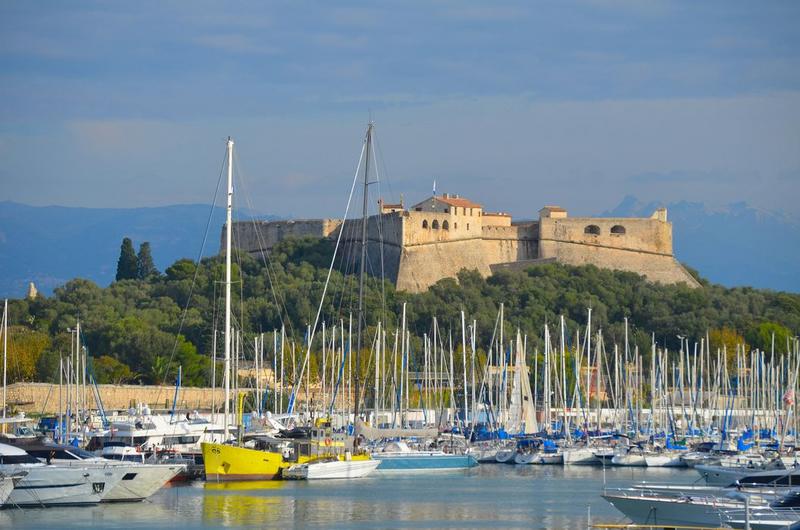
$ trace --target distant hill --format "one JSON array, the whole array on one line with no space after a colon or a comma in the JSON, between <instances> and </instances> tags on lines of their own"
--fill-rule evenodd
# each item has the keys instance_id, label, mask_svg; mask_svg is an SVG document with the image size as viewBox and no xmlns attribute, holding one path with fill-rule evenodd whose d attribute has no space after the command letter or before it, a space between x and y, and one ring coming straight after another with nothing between
<instances>
[{"instance_id":1,"label":"distant hill","mask_svg":"<svg viewBox=\"0 0 800 530\"><path fill-rule=\"evenodd\" d=\"M29 281L33 281L41 292L49 295L55 287L75 277L86 278L105 286L114 280L121 241L126 236L132 239L137 251L140 243L150 241L156 266L162 271L176 260L185 257L195 259L200 250L207 222L211 213L208 238L204 248L204 255L213 255L219 251L220 231L225 218L224 208L215 207L212 214L210 205L177 205L147 208L81 208L54 206L37 207L6 201L0 203L0 297L21 297L25 295Z\"/></svg>"},{"instance_id":2,"label":"distant hill","mask_svg":"<svg viewBox=\"0 0 800 530\"><path fill-rule=\"evenodd\" d=\"M649 216L657 207L666 206L668 210L668 220L673 223L674 252L678 260L698 270L702 276L714 282L729 286L748 286L796 292L800 292L800 275L796 272L800 258L800 220L780 213L758 210L741 201L720 209L710 209L702 203L682 201L668 204L656 202L644 203L629 195L616 208L602 213L603 216Z\"/></svg>"}]
</instances>

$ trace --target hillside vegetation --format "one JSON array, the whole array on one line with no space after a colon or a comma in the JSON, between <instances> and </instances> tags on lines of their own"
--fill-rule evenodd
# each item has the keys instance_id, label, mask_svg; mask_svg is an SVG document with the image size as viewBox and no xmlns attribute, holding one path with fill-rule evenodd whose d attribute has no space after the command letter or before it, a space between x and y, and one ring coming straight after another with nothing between
<instances>
[{"instance_id":1,"label":"hillside vegetation","mask_svg":"<svg viewBox=\"0 0 800 530\"><path fill-rule=\"evenodd\" d=\"M484 280L476 271L461 271L458 281L446 278L421 295L397 292L391 284L371 277L366 282L366 318L369 328L364 344L369 344L379 319L391 335L399 324L404 302L413 355L421 351L421 336L431 332L433 317L437 318L446 344L451 330L454 346L461 343L460 311L465 310L467 322L477 321L478 348L487 349L501 302L504 306L506 337L518 328L528 335L529 350L540 344L545 321L557 326L561 314L567 318L569 340L574 340L575 330L586 325L587 308L592 307L593 330L601 327L607 341L622 343L625 317L629 319L631 341L647 356L653 332L659 345L677 349L679 335L698 340L708 334L714 347L746 342L747 347L770 350L774 334L776 354L786 351L788 341L800 328L800 295L748 288L726 288L703 281L700 289L652 284L635 274L598 269L594 266L573 267L549 263L520 272L502 272ZM211 379L213 331L222 327L224 259L217 257L204 259L199 266L190 260L177 260L161 274L118 281L104 289L85 279L74 279L55 289L53 296L9 301L9 381L58 381L59 358L70 356L72 329L80 318L83 342L91 357L91 369L99 382L172 383L178 364L183 367L184 385L208 385ZM300 357L307 326L313 323L328 270L332 250L324 240L286 240L273 249L268 267L248 255L236 255L234 274L234 323L241 332L246 357L252 358L253 336L261 332L271 333L283 324ZM358 285L356 276L341 273L353 267L345 258L333 272L322 314L329 326L356 313ZM272 336L266 342L267 357L271 358ZM317 373L316 356L312 364L312 374ZM218 335L218 351L221 358L222 340Z\"/></svg>"}]
</instances>

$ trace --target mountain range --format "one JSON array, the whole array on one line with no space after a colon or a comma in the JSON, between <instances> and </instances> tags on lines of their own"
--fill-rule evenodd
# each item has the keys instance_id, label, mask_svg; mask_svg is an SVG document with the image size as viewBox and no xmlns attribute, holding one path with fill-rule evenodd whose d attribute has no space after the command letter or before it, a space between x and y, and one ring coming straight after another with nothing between
<instances>
[{"instance_id":1,"label":"mountain range","mask_svg":"<svg viewBox=\"0 0 800 530\"><path fill-rule=\"evenodd\" d=\"M131 237L136 248L144 241L150 242L156 266L162 271L177 259L212 255L218 252L220 233L224 220L224 209L207 205L180 205L146 208L84 208L53 206L37 207L6 201L0 203L0 297L24 297L29 282L33 281L41 292L49 295L54 288L75 277L87 278L101 285L107 285L114 280L121 242L124 237ZM709 208L702 203L682 201L666 204L655 202L646 203L628 195L612 210L602 212L600 216L647 217L658 207L666 206L672 223L675 256L682 262L698 270L703 277L726 286L748 286L800 292L800 278L795 270L800 259L800 221L784 214L759 210L742 202L716 209ZM273 216L260 216L246 211L240 218L277 219Z\"/></svg>"},{"instance_id":2,"label":"mountain range","mask_svg":"<svg viewBox=\"0 0 800 530\"><path fill-rule=\"evenodd\" d=\"M224 208L198 204L142 208L86 208L55 206L36 207L8 201L0 202L0 297L23 297L27 291L28 283L32 281L41 292L49 295L54 288L75 277L90 279L100 285L107 285L115 279L117 262L123 237L131 237L137 252L141 242L150 242L156 267L162 271L179 258L196 259L201 252L204 257L219 252L220 233L225 219ZM238 217L244 219L252 217L252 212L241 212ZM205 243L206 225L208 229Z\"/></svg>"}]
</instances>

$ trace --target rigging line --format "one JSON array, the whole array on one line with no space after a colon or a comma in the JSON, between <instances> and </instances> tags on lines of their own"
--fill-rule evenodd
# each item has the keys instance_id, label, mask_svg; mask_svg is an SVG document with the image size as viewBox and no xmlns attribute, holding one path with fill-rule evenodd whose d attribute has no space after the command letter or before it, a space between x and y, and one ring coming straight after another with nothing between
<instances>
[{"instance_id":1,"label":"rigging line","mask_svg":"<svg viewBox=\"0 0 800 530\"><path fill-rule=\"evenodd\" d=\"M207 241L210 226L214 211L216 207L216 202L220 187L225 166L225 161L227 157L227 152L223 159L216 187L210 208L205 230L197 257L195 268L190 288L173 345L169 360L166 366L164 377L165 380L170 372L171 367L177 348L179 342L179 338L187 317L189 305L192 299L202 261L203 252ZM156 403L160 401L161 386L157 395Z\"/></svg>"},{"instance_id":2,"label":"rigging line","mask_svg":"<svg viewBox=\"0 0 800 530\"><path fill-rule=\"evenodd\" d=\"M282 326L286 324L283 317L284 311L288 316L288 310L286 306L285 297L278 289L276 284L273 280L273 275L276 275L272 261L269 257L269 252L266 251L266 242L255 218L251 216L251 221L255 231L259 248L259 253L264 263L274 302L279 309L278 314L279 319ZM234 151L234 162L237 169L237 176L242 189L242 194L246 202L247 206L251 211L255 211L250 200L250 195L247 189L246 184L245 174L241 169L241 165L238 156L238 151ZM288 323L289 333L293 335L294 331L291 320L289 318Z\"/></svg>"},{"instance_id":3,"label":"rigging line","mask_svg":"<svg viewBox=\"0 0 800 530\"><path fill-rule=\"evenodd\" d=\"M379 211L377 215L377 227L379 239L380 268L381 290L381 320L385 320L386 307L385 290L385 277L384 252L383 211ZM376 180L378 184L378 194L380 198L381 186L381 181L378 162L375 165L375 170ZM377 160L377 157L375 151L375 135L373 131L373 141L371 143L373 158Z\"/></svg>"},{"instance_id":4,"label":"rigging line","mask_svg":"<svg viewBox=\"0 0 800 530\"><path fill-rule=\"evenodd\" d=\"M388 188L389 195L393 203L396 199L391 184L391 182L388 177L388 170L386 167L385 160L380 143L379 143L373 134L373 144L377 144L377 148L380 158L376 157L375 158L376 161L380 161L380 163L383 167L384 174L386 175L386 181ZM377 169L377 162L376 167Z\"/></svg>"},{"instance_id":5,"label":"rigging line","mask_svg":"<svg viewBox=\"0 0 800 530\"><path fill-rule=\"evenodd\" d=\"M309 360L311 347L323 306L335 260L344 230L340 230L334 251L328 271L325 284L309 339L307 343L307 349L300 373L300 377L296 379L296 383L293 387L288 408L288 413L292 414L296 396L296 389L302 382L303 375ZM353 195L358 178L362 160L366 150L366 140L363 145L351 187L343 219L347 218Z\"/></svg>"}]
</instances>

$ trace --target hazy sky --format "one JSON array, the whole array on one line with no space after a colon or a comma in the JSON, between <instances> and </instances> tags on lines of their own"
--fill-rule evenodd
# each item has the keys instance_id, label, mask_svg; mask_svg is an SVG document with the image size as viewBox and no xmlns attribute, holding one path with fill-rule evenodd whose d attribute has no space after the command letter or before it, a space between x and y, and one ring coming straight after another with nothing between
<instances>
[{"instance_id":1,"label":"hazy sky","mask_svg":"<svg viewBox=\"0 0 800 530\"><path fill-rule=\"evenodd\" d=\"M388 199L422 200L436 178L438 192L459 193L519 217L532 217L542 204L557 203L577 213L594 213L609 209L630 193L645 201L690 199L716 205L742 200L758 207L800 214L800 2L611 0L534 2L396 1L354 3L330 2L1 2L0 12L0 200L99 207L210 202L229 134L235 138L243 177L239 201L265 213L307 216L341 216L370 112L375 122L381 157L382 189Z\"/></svg>"}]
</instances>

